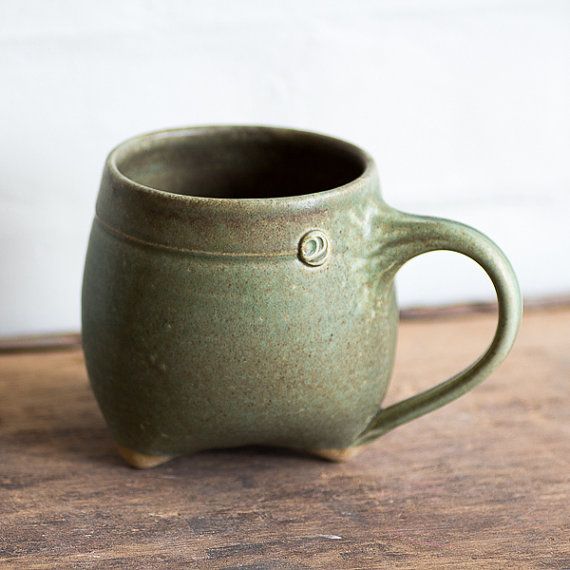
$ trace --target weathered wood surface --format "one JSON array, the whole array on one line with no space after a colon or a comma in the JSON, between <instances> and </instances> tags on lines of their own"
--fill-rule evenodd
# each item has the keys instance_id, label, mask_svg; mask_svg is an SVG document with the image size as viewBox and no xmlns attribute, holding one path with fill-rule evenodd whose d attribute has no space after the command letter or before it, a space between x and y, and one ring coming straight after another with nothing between
<instances>
[{"instance_id":1,"label":"weathered wood surface","mask_svg":"<svg viewBox=\"0 0 570 570\"><path fill-rule=\"evenodd\" d=\"M176 567L205 568L570 568L570 309L536 311L527 315L514 353L492 379L450 406L386 435L352 462L338 465L278 451L265 450L217 451L177 460L153 470L136 471L126 467L118 457L88 387L80 350L4 355L0 357L0 567L5 568L153 568ZM487 345L495 323L492 315L472 315L455 319L409 322L402 324L397 368L390 396L391 401L417 392L463 367Z\"/></svg>"}]
</instances>

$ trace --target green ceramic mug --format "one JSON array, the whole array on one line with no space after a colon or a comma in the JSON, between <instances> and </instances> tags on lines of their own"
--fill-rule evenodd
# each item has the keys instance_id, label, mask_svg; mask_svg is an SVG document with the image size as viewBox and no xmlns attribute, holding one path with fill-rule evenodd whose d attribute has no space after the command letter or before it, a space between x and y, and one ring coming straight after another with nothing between
<instances>
[{"instance_id":1,"label":"green ceramic mug","mask_svg":"<svg viewBox=\"0 0 570 570\"><path fill-rule=\"evenodd\" d=\"M498 247L480 232L455 221L407 214L393 209L382 200L375 165L367 153L348 143L319 134L272 127L217 126L167 130L133 138L112 150L105 165L86 261L83 290L83 340L88 372L94 392L123 457L136 467L154 466L172 457L205 449L256 444L297 448L337 460L397 426L446 404L477 385L505 358L514 341L521 318L521 296L511 265ZM393 367L398 321L393 279L398 269L415 255L443 249L459 252L477 261L489 275L497 291L499 306L498 328L489 349L470 367L431 389L389 407L381 408Z\"/></svg>"}]
</instances>

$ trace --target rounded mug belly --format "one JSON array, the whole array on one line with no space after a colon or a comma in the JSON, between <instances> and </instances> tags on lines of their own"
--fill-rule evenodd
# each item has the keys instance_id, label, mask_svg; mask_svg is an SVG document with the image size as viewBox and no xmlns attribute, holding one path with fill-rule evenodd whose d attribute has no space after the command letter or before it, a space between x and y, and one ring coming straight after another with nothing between
<instances>
[{"instance_id":1,"label":"rounded mug belly","mask_svg":"<svg viewBox=\"0 0 570 570\"><path fill-rule=\"evenodd\" d=\"M257 444L304 448L340 448L349 446L378 408L391 373L396 339L397 312L392 284L381 281L366 261L340 255L332 256L325 266L312 269L293 256L202 255L159 248L125 239L95 221L86 264L83 304L83 337L88 369L94 391L118 444L148 454L180 454L202 449Z\"/></svg>"}]
</instances>

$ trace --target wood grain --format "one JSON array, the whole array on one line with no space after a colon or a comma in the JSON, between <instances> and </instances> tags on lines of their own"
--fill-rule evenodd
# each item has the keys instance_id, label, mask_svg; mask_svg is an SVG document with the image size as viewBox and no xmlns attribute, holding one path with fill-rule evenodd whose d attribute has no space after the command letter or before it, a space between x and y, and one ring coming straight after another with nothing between
<instances>
[{"instance_id":1,"label":"wood grain","mask_svg":"<svg viewBox=\"0 0 570 570\"><path fill-rule=\"evenodd\" d=\"M118 456L87 384L80 350L9 354L0 356L0 568L247 568L251 569L344 568L570 568L570 309L535 311L527 316L514 352L492 379L452 405L388 434L348 464L334 464L277 450L250 449L204 453L143 472L127 468ZM437 321L408 321L401 328L397 368L388 400L397 400L435 383L469 363L488 343L494 327L494 316L482 314Z\"/></svg>"}]
</instances>

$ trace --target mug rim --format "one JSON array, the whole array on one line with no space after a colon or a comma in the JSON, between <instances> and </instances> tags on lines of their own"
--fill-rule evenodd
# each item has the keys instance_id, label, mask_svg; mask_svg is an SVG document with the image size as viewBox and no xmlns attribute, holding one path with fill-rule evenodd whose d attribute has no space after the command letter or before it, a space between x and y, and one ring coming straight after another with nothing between
<instances>
[{"instance_id":1,"label":"mug rim","mask_svg":"<svg viewBox=\"0 0 570 570\"><path fill-rule=\"evenodd\" d=\"M222 204L226 207L231 204L252 206L256 204L263 205L283 203L298 204L312 200L349 194L360 190L365 183L376 176L375 162L369 153L357 145L340 138L309 130L269 125L241 124L213 124L168 128L146 132L126 139L111 150L106 160L107 168L113 182L117 183L124 187L129 187L144 193L186 204ZM223 132L234 133L247 130L261 132L320 142L336 147L346 154L359 159L363 165L361 173L347 182L329 189L313 192L281 196L257 197L215 197L176 193L146 185L135 180L121 171L117 162L151 147L154 142L167 139L187 138L198 135L218 134Z\"/></svg>"}]
</instances>

